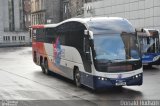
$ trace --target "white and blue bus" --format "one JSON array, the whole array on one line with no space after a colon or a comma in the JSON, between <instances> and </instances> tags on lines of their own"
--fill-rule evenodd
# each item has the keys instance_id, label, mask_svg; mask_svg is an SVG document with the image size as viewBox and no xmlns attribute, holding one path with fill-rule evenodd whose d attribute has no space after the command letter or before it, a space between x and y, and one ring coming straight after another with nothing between
<instances>
[{"instance_id":1,"label":"white and blue bus","mask_svg":"<svg viewBox=\"0 0 160 106\"><path fill-rule=\"evenodd\" d=\"M125 86L142 85L143 79L143 74L141 56L139 49L139 44L137 40L137 35L134 27L127 20L122 18L101 17L99 18L75 18L67 20L57 24L44 25L40 25L32 26L33 46L33 59L35 63L41 67L43 72L47 74L51 71L61 75L75 81L77 86L84 85L90 88L95 89L104 89L110 87L120 86Z\"/></svg>"},{"instance_id":2,"label":"white and blue bus","mask_svg":"<svg viewBox=\"0 0 160 106\"><path fill-rule=\"evenodd\" d=\"M142 59L142 61L143 65L147 65L151 67L153 65L160 65L160 39L159 30L153 29L147 29L143 28L145 29L141 29L141 32L138 32L138 36L141 47Z\"/></svg>"}]
</instances>

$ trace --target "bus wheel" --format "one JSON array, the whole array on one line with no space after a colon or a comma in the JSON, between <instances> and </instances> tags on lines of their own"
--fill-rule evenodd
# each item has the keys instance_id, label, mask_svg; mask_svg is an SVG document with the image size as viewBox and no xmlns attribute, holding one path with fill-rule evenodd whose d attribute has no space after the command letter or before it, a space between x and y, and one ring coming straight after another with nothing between
<instances>
[{"instance_id":1,"label":"bus wheel","mask_svg":"<svg viewBox=\"0 0 160 106\"><path fill-rule=\"evenodd\" d=\"M78 69L76 69L74 74L74 78L76 86L79 87L81 86L80 77L80 73Z\"/></svg>"},{"instance_id":2,"label":"bus wheel","mask_svg":"<svg viewBox=\"0 0 160 106\"><path fill-rule=\"evenodd\" d=\"M47 58L44 62L44 73L48 75L49 75L48 63Z\"/></svg>"},{"instance_id":3,"label":"bus wheel","mask_svg":"<svg viewBox=\"0 0 160 106\"><path fill-rule=\"evenodd\" d=\"M40 66L42 70L42 71L45 75L45 71L44 64L41 62L40 62Z\"/></svg>"},{"instance_id":4,"label":"bus wheel","mask_svg":"<svg viewBox=\"0 0 160 106\"><path fill-rule=\"evenodd\" d=\"M44 66L41 65L42 72L45 74L45 70Z\"/></svg>"}]
</instances>

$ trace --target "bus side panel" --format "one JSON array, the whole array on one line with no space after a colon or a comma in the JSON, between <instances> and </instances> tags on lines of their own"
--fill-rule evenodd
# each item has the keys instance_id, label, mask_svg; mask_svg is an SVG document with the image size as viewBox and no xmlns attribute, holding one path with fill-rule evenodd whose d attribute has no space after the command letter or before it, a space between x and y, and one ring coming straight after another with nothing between
<instances>
[{"instance_id":1,"label":"bus side panel","mask_svg":"<svg viewBox=\"0 0 160 106\"><path fill-rule=\"evenodd\" d=\"M53 47L53 44L47 44L46 42L45 47L46 51L49 62L49 68L50 70L63 76L73 80L74 78L74 70L73 70L76 65L78 67L80 71L84 71L84 68L82 64L82 60L79 52L75 48L67 46L61 46L61 50L59 51L61 51L58 58L57 56L56 58L55 54L56 50L57 52L56 48ZM72 50L72 54L71 52Z\"/></svg>"},{"instance_id":2,"label":"bus side panel","mask_svg":"<svg viewBox=\"0 0 160 106\"><path fill-rule=\"evenodd\" d=\"M32 46L33 48L33 56L36 56L37 59L37 60L36 64L39 65L42 63L44 62L42 60L40 64L40 57L44 60L45 55L46 53L44 47L44 43L42 42L37 42ZM36 52L36 55L35 54Z\"/></svg>"},{"instance_id":3,"label":"bus side panel","mask_svg":"<svg viewBox=\"0 0 160 106\"><path fill-rule=\"evenodd\" d=\"M45 43L44 44L45 57L47 58L48 62L48 66L50 71L54 72L63 76L66 74L62 73L64 72L60 70L54 63L55 59L54 61L53 53L54 51L53 44Z\"/></svg>"},{"instance_id":4,"label":"bus side panel","mask_svg":"<svg viewBox=\"0 0 160 106\"><path fill-rule=\"evenodd\" d=\"M37 62L37 51L36 42L34 41L32 41L32 52L33 62L38 65Z\"/></svg>"},{"instance_id":5,"label":"bus side panel","mask_svg":"<svg viewBox=\"0 0 160 106\"><path fill-rule=\"evenodd\" d=\"M62 50L61 61L60 66L66 75L68 77L72 79L74 79L73 74L74 76L74 66L78 67L79 70L81 75L81 82L82 84L91 88L93 88L93 77L92 73L88 73L85 69L84 67L86 66L83 66L88 64L84 64L84 59L82 58L86 58L80 53L80 50L78 51L79 50L74 47L64 46L62 46Z\"/></svg>"}]
</instances>

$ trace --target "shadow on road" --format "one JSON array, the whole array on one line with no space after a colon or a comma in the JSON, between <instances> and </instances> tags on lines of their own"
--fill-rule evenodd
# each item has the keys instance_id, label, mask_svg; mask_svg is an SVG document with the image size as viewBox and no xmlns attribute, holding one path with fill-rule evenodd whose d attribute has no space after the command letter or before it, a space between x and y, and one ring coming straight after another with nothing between
<instances>
[{"instance_id":1,"label":"shadow on road","mask_svg":"<svg viewBox=\"0 0 160 106\"><path fill-rule=\"evenodd\" d=\"M151 66L153 67L149 66L143 66L144 71L155 71L153 72L158 71L160 71L159 67L157 66Z\"/></svg>"},{"instance_id":2,"label":"shadow on road","mask_svg":"<svg viewBox=\"0 0 160 106\"><path fill-rule=\"evenodd\" d=\"M35 78L36 76L41 77L39 76L45 77L45 75L47 79L48 78L54 79L52 80L57 79L59 81L61 81L69 84L73 84L75 83L71 80L60 75L53 72L49 72L49 75L44 74L41 70L38 70L35 72L34 73ZM47 77L47 76L48 76L49 77Z\"/></svg>"}]
</instances>

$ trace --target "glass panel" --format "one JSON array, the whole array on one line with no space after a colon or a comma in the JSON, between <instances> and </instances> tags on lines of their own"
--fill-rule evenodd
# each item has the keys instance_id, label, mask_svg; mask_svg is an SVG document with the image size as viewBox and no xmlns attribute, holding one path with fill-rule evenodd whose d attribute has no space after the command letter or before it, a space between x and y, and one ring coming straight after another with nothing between
<instances>
[{"instance_id":1,"label":"glass panel","mask_svg":"<svg viewBox=\"0 0 160 106\"><path fill-rule=\"evenodd\" d=\"M144 36L140 36L139 39L141 46L142 53L158 53L159 51L159 38L153 37L152 36L148 37Z\"/></svg>"},{"instance_id":2,"label":"glass panel","mask_svg":"<svg viewBox=\"0 0 160 106\"><path fill-rule=\"evenodd\" d=\"M141 58L140 57L138 50L138 45L136 39L137 38L133 35L131 35L127 34L129 35L112 34L102 34L94 36L94 43L96 55L95 59L98 60L102 60L107 62L112 61L112 62L115 61L125 61L133 59L133 60L136 59L136 60Z\"/></svg>"}]
</instances>

